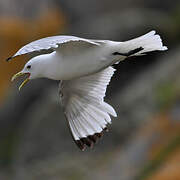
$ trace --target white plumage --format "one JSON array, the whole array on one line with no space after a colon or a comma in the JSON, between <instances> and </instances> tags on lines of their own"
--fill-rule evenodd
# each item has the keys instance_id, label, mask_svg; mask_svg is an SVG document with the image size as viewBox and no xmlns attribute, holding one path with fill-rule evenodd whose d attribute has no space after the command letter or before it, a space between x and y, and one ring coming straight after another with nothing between
<instances>
[{"instance_id":1,"label":"white plumage","mask_svg":"<svg viewBox=\"0 0 180 180\"><path fill-rule=\"evenodd\" d=\"M85 150L85 145L92 147L95 142L102 136L103 131L107 130L107 124L112 122L110 115L116 117L116 113L112 106L111 106L104 101L107 85L108 85L115 70L112 65L127 58L127 57L134 56L144 55L145 53L158 50L161 51L167 50L167 46L163 46L160 36L155 34L155 30L135 39L123 42L118 42L106 40L93 40L70 36L55 36L41 39L30 43L21 48L15 55L7 59L8 61L14 57L24 54L31 54L38 51L41 55L36 56L26 63L22 71L13 76L12 80L23 74L28 74L28 78L23 83L20 88L30 79L44 77L56 80L61 80L59 90L61 103L71 131L74 140L81 150ZM50 50L54 52L46 54L46 50Z\"/></svg>"},{"instance_id":2,"label":"white plumage","mask_svg":"<svg viewBox=\"0 0 180 180\"><path fill-rule=\"evenodd\" d=\"M106 92L106 88L109 83L111 78L114 73L114 68L109 67L104 70L95 74L87 76L72 80L62 81L60 88L60 95L63 108L64 106L64 111L69 123L70 128L72 132L73 137L81 148L81 145L83 150L84 148L80 142L82 138L92 138L97 133L101 133L106 127L108 123L111 123L110 115L116 117L116 113L114 109L109 105L104 102L104 97ZM89 144L92 146L92 143Z\"/></svg>"}]
</instances>

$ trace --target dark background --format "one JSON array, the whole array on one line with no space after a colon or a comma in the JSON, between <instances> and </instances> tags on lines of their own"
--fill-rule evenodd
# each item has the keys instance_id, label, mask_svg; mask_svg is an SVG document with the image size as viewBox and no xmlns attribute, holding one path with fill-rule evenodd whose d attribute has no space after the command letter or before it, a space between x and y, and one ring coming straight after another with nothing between
<instances>
[{"instance_id":1,"label":"dark background","mask_svg":"<svg viewBox=\"0 0 180 180\"><path fill-rule=\"evenodd\" d=\"M0 7L0 133L0 180L72 180L96 179L113 180L180 180L180 58L180 4L179 0L105 0L0 0ZM113 123L109 126L110 132L105 134L95 147L82 152L78 149L72 140L60 105L57 87L59 82L43 79L33 80L19 92L18 87L21 81L10 83L11 76L20 70L29 59L27 56L19 57L8 63L3 60L12 55L22 46L36 39L48 36L60 34L74 35L86 38L99 39L107 39L119 41L124 41L144 34L155 29L162 37L164 44L168 46L169 51L152 53L147 56L135 57L122 62L115 66L117 70L108 87L106 101L116 109L119 118L113 118Z\"/></svg>"}]
</instances>

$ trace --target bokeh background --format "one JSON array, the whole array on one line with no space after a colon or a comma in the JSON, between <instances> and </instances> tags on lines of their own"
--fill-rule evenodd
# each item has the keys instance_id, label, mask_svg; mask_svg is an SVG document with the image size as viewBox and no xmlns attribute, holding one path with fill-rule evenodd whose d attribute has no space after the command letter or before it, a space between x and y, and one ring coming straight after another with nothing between
<instances>
[{"instance_id":1,"label":"bokeh background","mask_svg":"<svg viewBox=\"0 0 180 180\"><path fill-rule=\"evenodd\" d=\"M180 180L180 0L174 0L90 0L0 0L0 119L0 180L90 180L94 179L115 180ZM63 34L69 34L87 38L100 39L107 39L123 41L142 35L154 29L161 35L165 45L170 49L165 52L152 53L147 56L132 58L122 62L115 66L117 70L108 87L106 101L113 105L119 116L115 118L109 128L110 132L105 134L102 140L92 149L81 152L76 146L72 140L59 103L57 86L58 82L42 79L32 81L18 93L19 80L11 84L10 79L13 74L19 71L28 60L27 56L19 57L8 63L3 60L12 55L23 45L33 40L52 35Z\"/></svg>"}]
</instances>

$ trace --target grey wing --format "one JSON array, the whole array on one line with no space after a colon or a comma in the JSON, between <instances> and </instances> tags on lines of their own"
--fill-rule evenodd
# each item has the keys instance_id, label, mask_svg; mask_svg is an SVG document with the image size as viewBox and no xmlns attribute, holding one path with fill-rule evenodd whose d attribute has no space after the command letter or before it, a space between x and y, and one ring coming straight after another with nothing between
<instances>
[{"instance_id":1,"label":"grey wing","mask_svg":"<svg viewBox=\"0 0 180 180\"><path fill-rule=\"evenodd\" d=\"M47 52L51 50L52 51L57 50L62 47L60 46L63 44L67 44L68 42L69 46L72 42L77 42L82 43L88 45L98 46L99 44L99 43L92 40L90 40L73 36L51 36L53 37L48 37L37 40L30 43L26 45L21 48L12 56L6 59L8 61L17 56L23 55L26 54L32 54L37 52L41 54L44 54L47 50Z\"/></svg>"},{"instance_id":2,"label":"grey wing","mask_svg":"<svg viewBox=\"0 0 180 180\"><path fill-rule=\"evenodd\" d=\"M115 71L111 66L95 74L83 77L76 79L66 81L62 81L60 85L60 98L64 112L70 128L73 138L80 149L83 150L85 149L85 145L92 147L95 142L103 135L103 131L107 129L107 124L112 122L111 121L110 115L116 116L116 113L112 106L111 106L104 101L107 86L109 83Z\"/></svg>"}]
</instances>

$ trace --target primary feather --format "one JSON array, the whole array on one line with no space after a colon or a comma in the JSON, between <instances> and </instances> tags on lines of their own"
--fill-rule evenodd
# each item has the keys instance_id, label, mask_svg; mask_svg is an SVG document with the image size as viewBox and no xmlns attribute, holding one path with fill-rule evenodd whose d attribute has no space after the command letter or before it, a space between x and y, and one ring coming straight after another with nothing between
<instances>
[{"instance_id":1,"label":"primary feather","mask_svg":"<svg viewBox=\"0 0 180 180\"><path fill-rule=\"evenodd\" d=\"M115 111L111 106L104 102L104 98L106 91L107 85L109 84L110 80L114 73L115 69L111 67L109 67L97 73L89 76L79 78L74 80L64 81L60 84L60 94L61 100L65 115L66 115L73 138L82 150L84 149L85 145L89 145L92 147L94 142L91 140L90 136L95 137L93 138L98 139L97 133L102 133L106 127L108 123L111 123L111 119L109 115L117 116Z\"/></svg>"}]
</instances>

